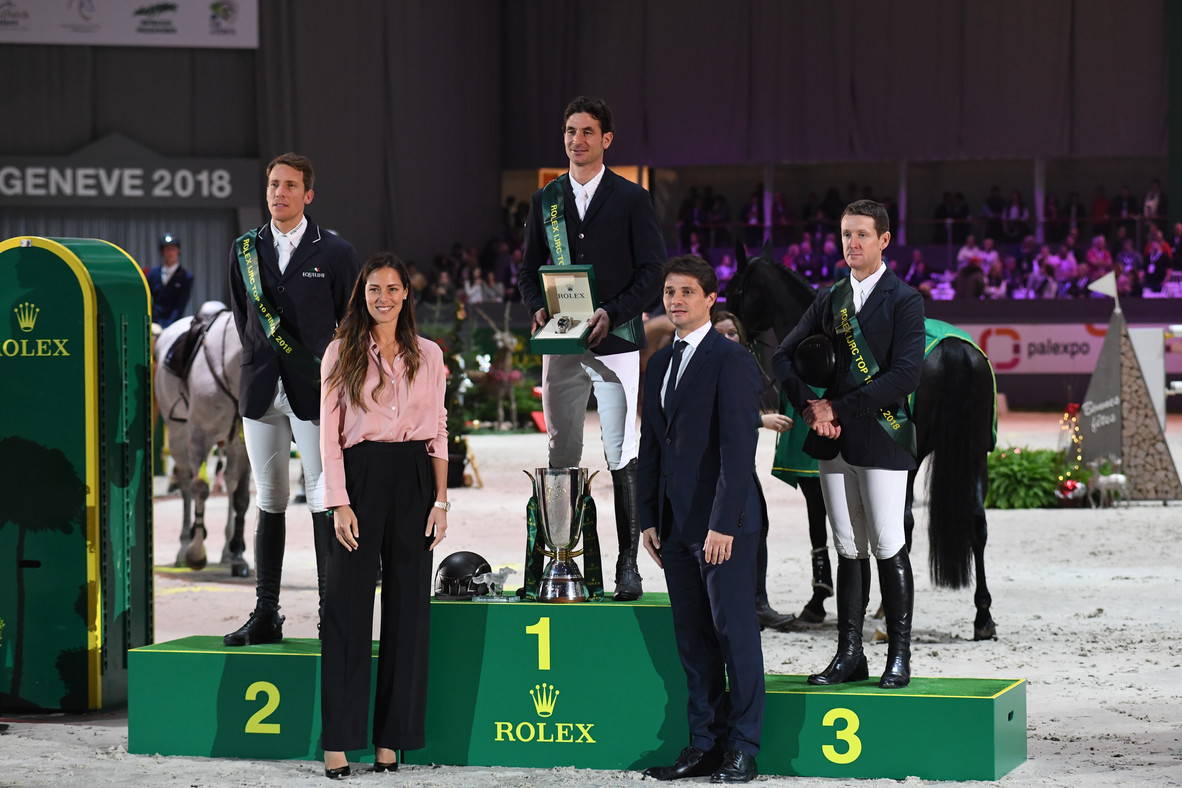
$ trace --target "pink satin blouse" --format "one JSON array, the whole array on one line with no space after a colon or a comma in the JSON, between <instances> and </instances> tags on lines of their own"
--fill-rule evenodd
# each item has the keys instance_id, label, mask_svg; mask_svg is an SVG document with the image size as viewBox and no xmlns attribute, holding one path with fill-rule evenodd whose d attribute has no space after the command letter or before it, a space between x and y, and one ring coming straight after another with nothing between
<instances>
[{"instance_id":1,"label":"pink satin blouse","mask_svg":"<svg viewBox=\"0 0 1182 788\"><path fill-rule=\"evenodd\" d=\"M343 450L364 441L397 442L427 440L427 452L432 457L447 458L447 439L445 393L447 372L441 348L434 342L418 336L421 362L412 385L407 386L404 363L400 355L391 366L381 358L376 343L371 343L369 365L363 387L368 411L356 406L340 386L321 385L320 434L325 490L324 504L329 507L351 504L346 489ZM326 382L339 356L339 340L332 340L322 358L321 379ZM375 401L373 393L379 382L379 368L386 382Z\"/></svg>"}]
</instances>

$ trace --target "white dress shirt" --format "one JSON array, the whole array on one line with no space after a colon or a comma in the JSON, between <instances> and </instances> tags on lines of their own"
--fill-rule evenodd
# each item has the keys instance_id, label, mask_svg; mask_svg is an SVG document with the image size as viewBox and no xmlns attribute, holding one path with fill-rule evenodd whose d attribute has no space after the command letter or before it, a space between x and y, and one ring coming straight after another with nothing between
<instances>
[{"instance_id":1,"label":"white dress shirt","mask_svg":"<svg viewBox=\"0 0 1182 788\"><path fill-rule=\"evenodd\" d=\"M853 291L855 314L859 312L873 291L876 285L883 275L887 268L886 263L881 263L877 271L859 282L851 273L850 279Z\"/></svg>"},{"instance_id":2,"label":"white dress shirt","mask_svg":"<svg viewBox=\"0 0 1182 788\"><path fill-rule=\"evenodd\" d=\"M584 218L588 207L593 198L606 170L606 166L601 166L599 172L585 184L579 184L571 174L570 180L580 220Z\"/></svg>"},{"instance_id":3,"label":"white dress shirt","mask_svg":"<svg viewBox=\"0 0 1182 788\"><path fill-rule=\"evenodd\" d=\"M174 266L161 265L161 284L167 284L173 275L179 268L179 262Z\"/></svg>"},{"instance_id":4,"label":"white dress shirt","mask_svg":"<svg viewBox=\"0 0 1182 788\"><path fill-rule=\"evenodd\" d=\"M712 324L708 319L705 324L684 337L680 337L675 332L674 341L684 340L687 344L683 351L678 370L678 374L675 386L680 385L680 382L696 348L713 328ZM661 390L663 398L667 386L672 365L671 360L662 381Z\"/></svg>"},{"instance_id":5,"label":"white dress shirt","mask_svg":"<svg viewBox=\"0 0 1182 788\"><path fill-rule=\"evenodd\" d=\"M307 226L307 220L304 216L298 225L287 233L282 233L272 220L272 229L274 237L274 243L278 258L278 266L282 275L285 271L294 251L299 245Z\"/></svg>"}]
</instances>

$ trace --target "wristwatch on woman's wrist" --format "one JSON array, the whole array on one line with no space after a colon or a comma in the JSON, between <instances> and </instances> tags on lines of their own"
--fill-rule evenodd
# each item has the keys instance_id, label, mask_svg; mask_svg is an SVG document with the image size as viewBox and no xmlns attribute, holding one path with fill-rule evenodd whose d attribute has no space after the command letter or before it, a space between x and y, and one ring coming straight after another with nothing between
<instances>
[{"instance_id":1,"label":"wristwatch on woman's wrist","mask_svg":"<svg viewBox=\"0 0 1182 788\"><path fill-rule=\"evenodd\" d=\"M451 503L446 501L435 500L432 507L440 509L446 512L450 511Z\"/></svg>"}]
</instances>

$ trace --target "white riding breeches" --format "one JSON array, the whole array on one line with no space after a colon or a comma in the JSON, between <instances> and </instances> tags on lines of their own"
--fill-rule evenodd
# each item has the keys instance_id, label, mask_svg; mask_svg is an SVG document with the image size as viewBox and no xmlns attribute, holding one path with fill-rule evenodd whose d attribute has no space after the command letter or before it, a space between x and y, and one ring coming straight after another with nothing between
<instances>
[{"instance_id":1,"label":"white riding breeches","mask_svg":"<svg viewBox=\"0 0 1182 788\"><path fill-rule=\"evenodd\" d=\"M850 465L840 454L836 459L819 461L820 481L836 549L839 555L846 558L868 558L872 552L876 559L885 559L893 556L905 546L904 517L908 471Z\"/></svg>"},{"instance_id":2,"label":"white riding breeches","mask_svg":"<svg viewBox=\"0 0 1182 788\"><path fill-rule=\"evenodd\" d=\"M297 445L304 473L305 490L308 506L312 512L324 511L324 492L323 469L320 453L320 436L319 421L304 421L297 418L291 408L280 379L274 401L260 419L243 419L244 438L258 497L258 508L267 513L282 513L286 511L289 497L290 449L293 436Z\"/></svg>"},{"instance_id":3,"label":"white riding breeches","mask_svg":"<svg viewBox=\"0 0 1182 788\"><path fill-rule=\"evenodd\" d=\"M594 390L597 404L605 459L610 470L619 470L638 456L637 408L639 379L639 351L600 356L587 351L581 354L543 356L543 405L549 438L549 464L551 468L579 467L581 463L584 425L589 397Z\"/></svg>"}]
</instances>

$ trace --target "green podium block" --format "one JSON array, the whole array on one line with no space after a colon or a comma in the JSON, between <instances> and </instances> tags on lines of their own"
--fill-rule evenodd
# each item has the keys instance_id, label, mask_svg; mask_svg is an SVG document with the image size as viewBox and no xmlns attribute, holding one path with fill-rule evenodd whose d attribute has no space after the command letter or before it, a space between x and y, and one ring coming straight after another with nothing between
<instances>
[{"instance_id":1,"label":"green podium block","mask_svg":"<svg viewBox=\"0 0 1182 788\"><path fill-rule=\"evenodd\" d=\"M764 774L856 778L920 778L958 780L996 780L1026 760L1026 682L1020 679L914 678L908 688L887 690L877 687L877 679L827 687L808 685L806 676L770 675L766 677L765 719L759 766Z\"/></svg>"},{"instance_id":2,"label":"green podium block","mask_svg":"<svg viewBox=\"0 0 1182 788\"><path fill-rule=\"evenodd\" d=\"M193 636L128 651L130 681L128 703L129 752L262 759L320 759L320 641L315 639L288 639L276 644L239 648L225 647L220 636ZM372 751L351 753L353 761L372 761ZM377 643L374 644L372 667L376 671Z\"/></svg>"},{"instance_id":3,"label":"green podium block","mask_svg":"<svg viewBox=\"0 0 1182 788\"><path fill-rule=\"evenodd\" d=\"M649 593L639 603L433 602L426 748L406 753L407 763L488 766L638 769L673 761L688 741L685 679L677 653L667 595ZM915 678L905 690L880 690L872 680L834 687L811 687L803 676L768 676L760 771L765 774L859 778L997 779L1026 759L1025 681L1021 680ZM219 638L192 637L130 651L129 752L259 758L320 758L319 641L291 640L269 646L225 648ZM372 751L352 754L354 761L372 760Z\"/></svg>"}]
</instances>

